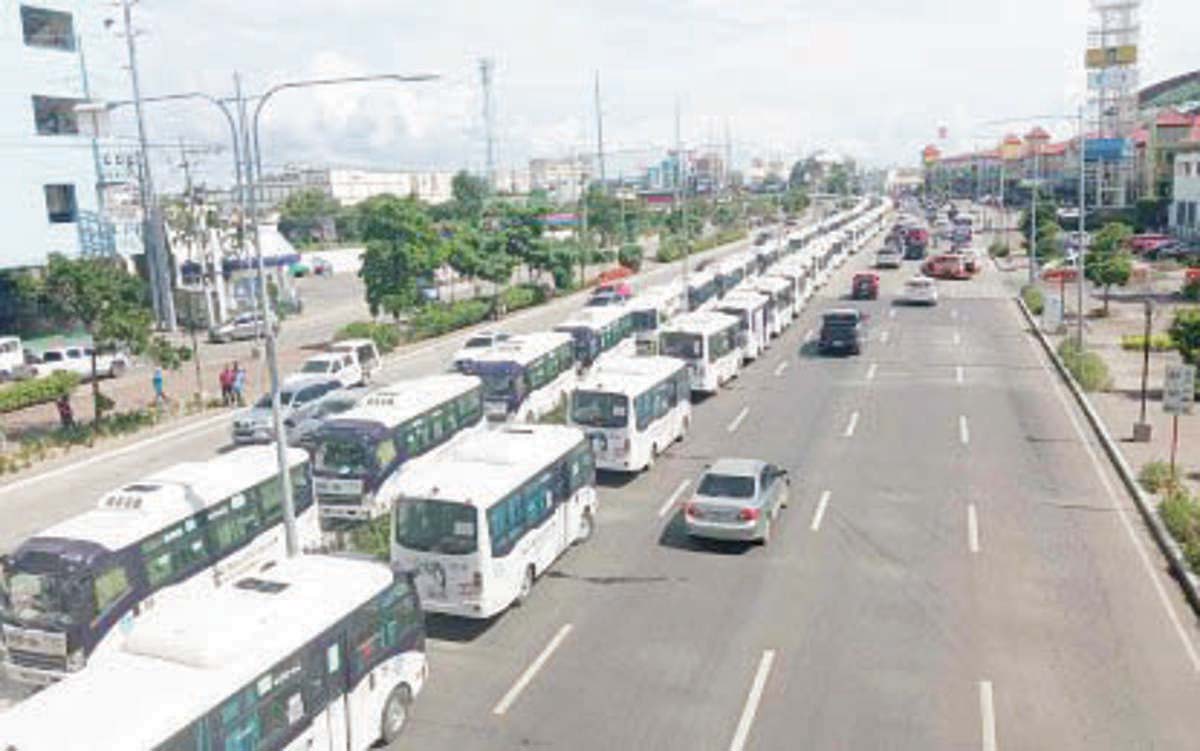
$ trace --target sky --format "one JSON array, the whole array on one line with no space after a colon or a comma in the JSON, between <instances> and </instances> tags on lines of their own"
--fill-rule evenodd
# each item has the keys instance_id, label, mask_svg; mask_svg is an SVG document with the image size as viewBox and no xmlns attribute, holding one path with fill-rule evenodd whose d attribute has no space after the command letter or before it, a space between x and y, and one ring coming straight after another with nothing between
<instances>
[{"instance_id":1,"label":"sky","mask_svg":"<svg viewBox=\"0 0 1200 751\"><path fill-rule=\"evenodd\" d=\"M236 70L252 93L286 80L375 73L439 74L436 82L413 84L380 83L285 92L272 99L262 115L262 151L266 170L288 162L406 169L482 169L484 150L479 59L493 59L495 129L499 167L523 167L530 156L562 156L595 150L594 76L600 76L609 172L633 171L674 143L677 101L685 146L724 141L728 126L737 165L754 156L793 157L822 147L872 165L917 164L920 149L946 125L948 152L998 140L1005 129L980 124L1001 118L1074 112L1083 91L1083 55L1088 21L1087 0L860 0L854 3L768 2L761 0L578 0L497 2L381 0L141 0L135 11L144 94L200 90L217 95L231 94ZM1199 67L1195 0L1146 0L1142 8L1141 79L1145 84ZM219 113L205 105L171 104L147 108L151 139L225 146L229 132ZM198 178L222 181L229 161L228 152L193 155ZM1053 131L1068 136L1074 123L1043 121Z\"/></svg>"}]
</instances>

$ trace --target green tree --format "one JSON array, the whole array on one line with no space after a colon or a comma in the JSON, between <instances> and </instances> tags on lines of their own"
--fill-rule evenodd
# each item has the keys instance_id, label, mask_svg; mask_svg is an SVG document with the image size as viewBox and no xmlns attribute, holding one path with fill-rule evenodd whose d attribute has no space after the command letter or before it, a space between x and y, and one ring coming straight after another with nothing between
<instances>
[{"instance_id":1,"label":"green tree","mask_svg":"<svg viewBox=\"0 0 1200 751\"><path fill-rule=\"evenodd\" d=\"M323 228L332 222L336 228L336 220L341 212L341 205L319 189L310 189L294 193L287 197L280 206L279 231L290 241L298 245L304 245L320 238Z\"/></svg>"},{"instance_id":2,"label":"green tree","mask_svg":"<svg viewBox=\"0 0 1200 751\"><path fill-rule=\"evenodd\" d=\"M788 190L782 197L782 205L784 212L790 216L795 216L801 213L807 208L810 202L806 192L800 189L793 189Z\"/></svg>"},{"instance_id":3,"label":"green tree","mask_svg":"<svg viewBox=\"0 0 1200 751\"><path fill-rule=\"evenodd\" d=\"M484 178L472 175L463 170L454 175L452 182L453 201L457 217L472 223L477 223L483 214L486 201L490 191Z\"/></svg>"},{"instance_id":4,"label":"green tree","mask_svg":"<svg viewBox=\"0 0 1200 751\"><path fill-rule=\"evenodd\" d=\"M1187 308L1176 311L1171 327L1169 329L1169 334L1184 361L1190 364L1200 364L1200 308Z\"/></svg>"},{"instance_id":5,"label":"green tree","mask_svg":"<svg viewBox=\"0 0 1200 751\"><path fill-rule=\"evenodd\" d=\"M1045 222L1038 227L1037 242L1037 257L1040 263L1060 255L1060 249L1058 243L1060 228L1056 222Z\"/></svg>"},{"instance_id":6,"label":"green tree","mask_svg":"<svg viewBox=\"0 0 1200 751\"><path fill-rule=\"evenodd\" d=\"M1109 308L1110 290L1112 286L1123 286L1127 284L1132 273L1132 257L1128 252L1102 253L1094 251L1086 255L1085 276L1095 284L1103 288L1104 296L1104 314L1108 316Z\"/></svg>"},{"instance_id":7,"label":"green tree","mask_svg":"<svg viewBox=\"0 0 1200 751\"><path fill-rule=\"evenodd\" d=\"M599 234L601 246L608 246L617 240L622 228L621 224L622 208L620 201L616 197L608 195L601 185L593 185L588 190L586 196L589 229Z\"/></svg>"},{"instance_id":8,"label":"green tree","mask_svg":"<svg viewBox=\"0 0 1200 751\"><path fill-rule=\"evenodd\" d=\"M135 353L144 352L152 331L152 316L148 303L146 287L142 280L127 273L123 267L106 259L79 258L74 259L55 254L50 257L44 277L36 282L38 294L44 307L55 318L64 323L76 323L83 327L92 338L91 378L94 414L94 419L98 421L110 401L101 395L97 373L97 353L125 348Z\"/></svg>"},{"instance_id":9,"label":"green tree","mask_svg":"<svg viewBox=\"0 0 1200 751\"><path fill-rule=\"evenodd\" d=\"M1055 204L1051 201L1039 198L1036 207L1036 221L1039 235L1046 224L1057 224L1057 217ZM1022 212L1019 218L1018 227L1024 241L1024 247L1028 249L1031 245L1031 235L1030 214L1028 206Z\"/></svg>"},{"instance_id":10,"label":"green tree","mask_svg":"<svg viewBox=\"0 0 1200 751\"><path fill-rule=\"evenodd\" d=\"M366 248L359 273L366 288L366 300L373 316L383 311L397 318L404 311L417 307L422 301L419 282L430 277L442 262L446 246L436 235L433 224L421 203L412 198L399 198L390 194L368 198L360 207L360 225Z\"/></svg>"},{"instance_id":11,"label":"green tree","mask_svg":"<svg viewBox=\"0 0 1200 751\"><path fill-rule=\"evenodd\" d=\"M1119 222L1111 222L1106 224L1096 233L1091 242L1091 250L1095 253L1102 255L1111 255L1126 249L1129 240L1133 234L1133 230L1129 225Z\"/></svg>"}]
</instances>

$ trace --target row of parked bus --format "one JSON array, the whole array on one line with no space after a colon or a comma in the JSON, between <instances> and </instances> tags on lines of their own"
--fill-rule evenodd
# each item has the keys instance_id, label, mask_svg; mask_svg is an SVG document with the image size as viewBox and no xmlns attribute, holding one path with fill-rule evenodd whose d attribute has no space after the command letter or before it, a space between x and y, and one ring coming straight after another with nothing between
<instances>
[{"instance_id":1,"label":"row of parked bus","mask_svg":"<svg viewBox=\"0 0 1200 751\"><path fill-rule=\"evenodd\" d=\"M196 751L319 748L359 750L396 737L427 677L422 610L484 619L526 599L537 578L572 544L588 539L596 528L596 468L630 471L651 467L659 454L689 431L692 393L713 392L753 355L749 340L758 335L762 347L781 332L832 266L882 221L883 207L861 205L812 235L714 264L681 283L645 291L625 304L580 312L550 332L513 337L460 364L460 371L384 386L321 427L314 452L288 449L299 542L307 554L323 548L319 516L363 520L389 511L392 567L326 554L286 558L281 490L271 445L242 448L205 462L177 464L103 496L96 508L35 535L2 561L0 603L7 676L27 684L51 686L0 715L0 748L9 751L91 750ZM692 293L708 274L717 283L712 296L693 304ZM565 402L566 426L533 421Z\"/></svg>"}]
</instances>

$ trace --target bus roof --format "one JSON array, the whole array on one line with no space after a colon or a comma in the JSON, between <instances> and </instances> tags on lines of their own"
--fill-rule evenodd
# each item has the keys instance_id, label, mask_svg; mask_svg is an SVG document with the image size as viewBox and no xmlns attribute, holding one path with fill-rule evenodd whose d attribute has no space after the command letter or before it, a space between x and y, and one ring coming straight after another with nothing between
<instances>
[{"instance_id":1,"label":"bus roof","mask_svg":"<svg viewBox=\"0 0 1200 751\"><path fill-rule=\"evenodd\" d=\"M522 424L505 426L491 431L459 435L435 456L426 456L413 461L399 477L395 488L399 498L435 499L484 507L514 490L554 459L565 454L584 441L584 433L577 428L559 425Z\"/></svg>"},{"instance_id":2,"label":"bus roof","mask_svg":"<svg viewBox=\"0 0 1200 751\"><path fill-rule=\"evenodd\" d=\"M598 329L609 325L627 315L629 311L625 305L613 305L609 306L585 308L577 311L565 320L555 326L554 331L567 331L577 328L585 328Z\"/></svg>"},{"instance_id":3,"label":"bus roof","mask_svg":"<svg viewBox=\"0 0 1200 751\"><path fill-rule=\"evenodd\" d=\"M239 491L267 480L276 474L275 446L271 444L243 448L204 462L181 463L155 473L145 478L125 485L102 496L97 507L47 528L31 539L50 538L92 542L110 550L118 550L222 501ZM289 466L296 467L308 459L307 453L300 448L288 448Z\"/></svg>"},{"instance_id":4,"label":"bus roof","mask_svg":"<svg viewBox=\"0 0 1200 751\"><path fill-rule=\"evenodd\" d=\"M780 275L768 272L768 275L754 278L751 283L755 289L768 291L772 293L777 293L784 292L792 288L792 282Z\"/></svg>"},{"instance_id":5,"label":"bus roof","mask_svg":"<svg viewBox=\"0 0 1200 751\"><path fill-rule=\"evenodd\" d=\"M672 319L663 329L664 331L702 334L707 335L740 325L738 319L723 313L708 311L699 311L680 315Z\"/></svg>"},{"instance_id":6,"label":"bus roof","mask_svg":"<svg viewBox=\"0 0 1200 751\"><path fill-rule=\"evenodd\" d=\"M577 385L576 390L583 391L637 395L649 388L687 367L683 361L677 358L661 356L635 356L631 357L615 357L600 364Z\"/></svg>"},{"instance_id":7,"label":"bus roof","mask_svg":"<svg viewBox=\"0 0 1200 751\"><path fill-rule=\"evenodd\" d=\"M563 345L574 342L571 335L565 332L549 331L530 333L512 337L482 351L478 354L472 355L471 360L474 365L491 362L514 362L525 366L535 359Z\"/></svg>"},{"instance_id":8,"label":"bus roof","mask_svg":"<svg viewBox=\"0 0 1200 751\"><path fill-rule=\"evenodd\" d=\"M727 309L742 310L755 310L766 306L770 299L768 295L753 290L743 286L744 282L733 289L717 303L717 310Z\"/></svg>"},{"instance_id":9,"label":"bus roof","mask_svg":"<svg viewBox=\"0 0 1200 751\"><path fill-rule=\"evenodd\" d=\"M22 751L144 751L160 743L219 705L235 691L257 680L269 680L269 669L385 589L394 580L390 567L378 562L334 556L305 555L283 561L267 571L199 598L148 611L124 647L109 655L104 663L48 688L0 715L0 748Z\"/></svg>"},{"instance_id":10,"label":"bus roof","mask_svg":"<svg viewBox=\"0 0 1200 751\"><path fill-rule=\"evenodd\" d=\"M394 383L370 393L354 408L327 420L325 424L334 429L364 422L380 424L390 429L429 410L435 406L468 393L482 384L477 377L453 373L428 376Z\"/></svg>"}]
</instances>

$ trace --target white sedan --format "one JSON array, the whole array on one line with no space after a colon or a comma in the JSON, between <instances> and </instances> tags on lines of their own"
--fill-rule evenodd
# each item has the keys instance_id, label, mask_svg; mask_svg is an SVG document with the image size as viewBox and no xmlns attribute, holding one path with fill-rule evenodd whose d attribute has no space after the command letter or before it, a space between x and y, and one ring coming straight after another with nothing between
<instances>
[{"instance_id":1,"label":"white sedan","mask_svg":"<svg viewBox=\"0 0 1200 751\"><path fill-rule=\"evenodd\" d=\"M906 280L899 300L911 305L936 305L938 301L938 294L935 280L922 275L918 275Z\"/></svg>"}]
</instances>

